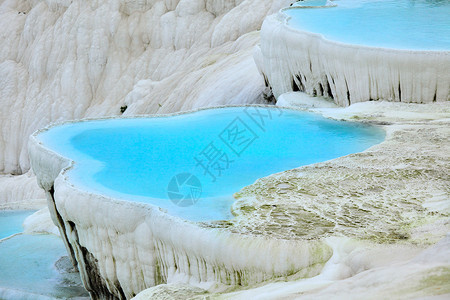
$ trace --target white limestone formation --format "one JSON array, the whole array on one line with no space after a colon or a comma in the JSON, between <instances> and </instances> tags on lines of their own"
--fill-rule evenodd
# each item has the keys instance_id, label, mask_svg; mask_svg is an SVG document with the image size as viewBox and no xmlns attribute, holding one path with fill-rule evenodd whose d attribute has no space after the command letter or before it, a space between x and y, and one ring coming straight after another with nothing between
<instances>
[{"instance_id":1,"label":"white limestone formation","mask_svg":"<svg viewBox=\"0 0 450 300\"><path fill-rule=\"evenodd\" d=\"M448 284L448 267L450 263L450 236L446 236L436 244L426 249L407 247L396 245L381 245L376 247L360 244L344 239L330 239L330 243L334 246L334 255L329 261L320 275L312 278L297 281L269 283L263 286L218 296L211 296L211 299L256 299L260 300L281 299L339 299L360 298L381 299L385 298L408 299L416 298L447 299L449 295ZM146 296L150 293L143 292L135 298L141 300L154 299Z\"/></svg>"},{"instance_id":2,"label":"white limestone formation","mask_svg":"<svg viewBox=\"0 0 450 300\"><path fill-rule=\"evenodd\" d=\"M450 51L417 51L386 49L345 44L325 39L322 35L299 30L287 25L288 16L281 11L279 13L266 18L261 30L261 40L260 47L255 50L254 57L260 71L266 79L266 85L271 87L273 93L276 98L285 92L302 91L312 95L332 97L337 105L346 106L362 101L383 100L399 102L424 103L450 101Z\"/></svg>"},{"instance_id":3,"label":"white limestone formation","mask_svg":"<svg viewBox=\"0 0 450 300\"><path fill-rule=\"evenodd\" d=\"M48 233L56 235L59 235L59 230L52 221L48 207L44 207L28 217L24 220L23 225L24 229L24 233L29 234L40 234L44 233L44 234Z\"/></svg>"},{"instance_id":4,"label":"white limestone formation","mask_svg":"<svg viewBox=\"0 0 450 300\"><path fill-rule=\"evenodd\" d=\"M13 176L14 175L0 175L0 209L23 209L21 208L30 209L41 208L46 205L44 192L36 185L36 178L31 171L25 174Z\"/></svg>"}]
</instances>

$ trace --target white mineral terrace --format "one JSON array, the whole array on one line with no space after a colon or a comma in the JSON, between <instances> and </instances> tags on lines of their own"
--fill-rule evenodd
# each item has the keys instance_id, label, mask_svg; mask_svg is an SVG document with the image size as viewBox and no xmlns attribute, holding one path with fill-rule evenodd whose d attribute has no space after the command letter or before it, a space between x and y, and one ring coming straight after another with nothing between
<instances>
[{"instance_id":1,"label":"white mineral terrace","mask_svg":"<svg viewBox=\"0 0 450 300\"><path fill-rule=\"evenodd\" d=\"M247 286L271 279L293 275L307 277L317 275L326 261L331 257L332 252L329 245L319 240L274 239L255 235L244 235L191 222L174 217L162 211L159 207L149 204L125 201L87 190L71 181L67 174L73 166L75 162L47 148L45 144L39 140L39 133L51 128L38 131L30 137L29 146L30 161L40 186L46 191L48 204L53 221L58 225L61 237L65 240L68 251L80 270L81 276L86 288L94 298L112 295L119 298L130 298L146 288L163 283L180 281L205 288L212 291L219 291L231 286Z\"/></svg>"},{"instance_id":2,"label":"white mineral terrace","mask_svg":"<svg viewBox=\"0 0 450 300\"><path fill-rule=\"evenodd\" d=\"M340 279L351 278L366 270L387 266L392 262L406 264L402 272L414 271L411 276L417 282L423 276L437 276L436 282L424 284L444 288L449 256L441 255L429 265L425 262L416 262L415 256L422 250L440 240L449 229L448 176L445 171L449 161L448 104L418 105L376 103L372 102L359 107L353 106L347 109L329 108L313 108L316 112L339 119L362 120L383 123L389 134L386 141L363 152L267 177L237 194L238 201L233 206L234 218L228 221L192 223L171 216L150 205L123 201L82 190L70 182L66 174L73 162L45 148L33 135L30 139L30 159L40 185L46 192L51 214L67 244L67 248L78 265L84 284L94 298L110 295L120 298L130 298L143 290L159 284L169 283L146 291L150 298L172 292L179 295L205 293L219 297L246 297L237 295L220 294L236 287L254 286L260 282L276 282L281 278L293 280L292 285L281 286L280 295L293 293L291 288L306 289L299 279L324 274L311 280L323 287L339 283ZM285 104L304 106L309 104L294 94L282 96ZM412 289L411 294L427 295L433 292Z\"/></svg>"},{"instance_id":3,"label":"white mineral terrace","mask_svg":"<svg viewBox=\"0 0 450 300\"><path fill-rule=\"evenodd\" d=\"M254 53L255 60L260 71L266 79L266 85L271 87L273 94L276 98L283 93L293 91L303 91L309 94L333 98L336 104L343 106L365 101L380 100L420 103L443 102L450 100L450 51L435 51L403 50L348 44L324 38L320 33L312 33L288 25L289 16L282 9L279 13L266 18L261 29L261 41ZM331 9L329 8L312 8L316 9ZM286 8L290 9L304 9L302 8Z\"/></svg>"}]
</instances>

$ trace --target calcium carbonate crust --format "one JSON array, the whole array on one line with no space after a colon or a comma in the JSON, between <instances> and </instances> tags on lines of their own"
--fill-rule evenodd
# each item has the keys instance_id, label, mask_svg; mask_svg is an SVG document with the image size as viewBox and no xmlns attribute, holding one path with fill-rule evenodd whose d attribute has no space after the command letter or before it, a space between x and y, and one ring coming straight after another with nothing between
<instances>
[{"instance_id":1,"label":"calcium carbonate crust","mask_svg":"<svg viewBox=\"0 0 450 300\"><path fill-rule=\"evenodd\" d=\"M30 160L40 186L45 190L52 219L58 228L74 264L78 266L84 285L93 298L112 297L123 299L132 297L144 289L163 283L183 282L212 291L218 291L237 286L245 286L279 277L309 277L318 274L325 263L332 256L332 249L322 240L293 240L269 238L247 234L232 233L226 229L208 228L202 224L187 221L171 216L152 205L121 200L84 190L71 183L67 174L76 163L48 149L38 140L37 135L50 127L35 132L30 138L29 147Z\"/></svg>"},{"instance_id":2,"label":"calcium carbonate crust","mask_svg":"<svg viewBox=\"0 0 450 300\"><path fill-rule=\"evenodd\" d=\"M260 35L260 45L254 50L254 58L260 71L263 75L267 86L271 88L275 98L284 93L292 91L303 91L311 95L323 96L333 98L336 104L344 106L363 101L382 100L398 102L425 103L450 101L450 51L431 51L401 50L353 45L325 39L322 35L304 31L294 28L288 25L289 18L282 9L279 13L266 18L263 24ZM303 9L301 8L286 8L290 9Z\"/></svg>"}]
</instances>

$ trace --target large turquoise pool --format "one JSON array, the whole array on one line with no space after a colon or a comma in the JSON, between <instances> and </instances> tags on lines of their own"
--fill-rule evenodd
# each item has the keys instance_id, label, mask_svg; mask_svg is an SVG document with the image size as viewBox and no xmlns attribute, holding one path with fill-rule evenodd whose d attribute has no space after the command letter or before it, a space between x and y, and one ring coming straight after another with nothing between
<instances>
[{"instance_id":1,"label":"large turquoise pool","mask_svg":"<svg viewBox=\"0 0 450 300\"><path fill-rule=\"evenodd\" d=\"M351 44L388 48L418 50L450 50L450 1L446 0L338 0L327 2L334 5L322 8L314 8L294 7L283 11L290 17L288 24L295 28L323 35L326 39ZM297 3L302 6L310 4L312 6L323 5L328 1L309 0Z\"/></svg>"},{"instance_id":2,"label":"large turquoise pool","mask_svg":"<svg viewBox=\"0 0 450 300\"><path fill-rule=\"evenodd\" d=\"M318 115L294 110L252 106L211 109L167 117L115 119L85 121L60 125L38 134L38 138L47 147L76 162L75 167L69 174L71 181L87 189L129 201L147 202L166 209L171 214L192 220L214 220L231 218L230 207L233 201L232 194L261 177L308 164L324 161L352 153L362 151L384 139L384 131L377 127L322 118Z\"/></svg>"}]
</instances>

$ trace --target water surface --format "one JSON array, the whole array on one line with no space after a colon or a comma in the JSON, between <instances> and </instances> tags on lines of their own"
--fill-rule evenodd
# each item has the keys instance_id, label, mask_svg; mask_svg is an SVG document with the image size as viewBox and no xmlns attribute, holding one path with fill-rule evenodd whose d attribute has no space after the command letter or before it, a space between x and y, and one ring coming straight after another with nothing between
<instances>
[{"instance_id":1,"label":"water surface","mask_svg":"<svg viewBox=\"0 0 450 300\"><path fill-rule=\"evenodd\" d=\"M2 239L12 235L23 231L23 227L22 225L25 219L36 211L32 210L0 210L0 239Z\"/></svg>"},{"instance_id":2,"label":"water surface","mask_svg":"<svg viewBox=\"0 0 450 300\"><path fill-rule=\"evenodd\" d=\"M30 235L22 233L23 229L22 224L26 218L35 212L31 210L2 210L0 214L0 299L67 299L80 296L87 297L88 293L82 286L79 274L73 267L67 256L66 249L61 239L55 235L47 234Z\"/></svg>"},{"instance_id":3,"label":"water surface","mask_svg":"<svg viewBox=\"0 0 450 300\"><path fill-rule=\"evenodd\" d=\"M85 289L81 286L81 280L78 273L73 267L68 259L66 249L62 241L59 237L50 234L34 235L21 234L0 242L0 299L68 299L81 296L85 297L89 296Z\"/></svg>"},{"instance_id":4,"label":"water surface","mask_svg":"<svg viewBox=\"0 0 450 300\"><path fill-rule=\"evenodd\" d=\"M450 1L446 0L340 0L330 2L337 5L335 7L319 8L293 8L284 11L291 19L287 22L290 26L311 32L322 34L326 39L351 44L398 49L425 50L450 50ZM305 1L303 5L313 5L324 4L325 1Z\"/></svg>"},{"instance_id":5,"label":"water surface","mask_svg":"<svg viewBox=\"0 0 450 300\"><path fill-rule=\"evenodd\" d=\"M233 201L232 194L261 177L305 165L323 161L356 152L362 151L384 139L384 131L376 127L347 122L342 122L326 119L314 114L292 110L263 107L235 107L208 110L168 117L97 120L61 125L42 133L37 137L49 148L77 162L69 175L72 181L87 189L126 200L151 203L167 210L172 214L192 220L213 220L230 218L230 207Z\"/></svg>"}]
</instances>

